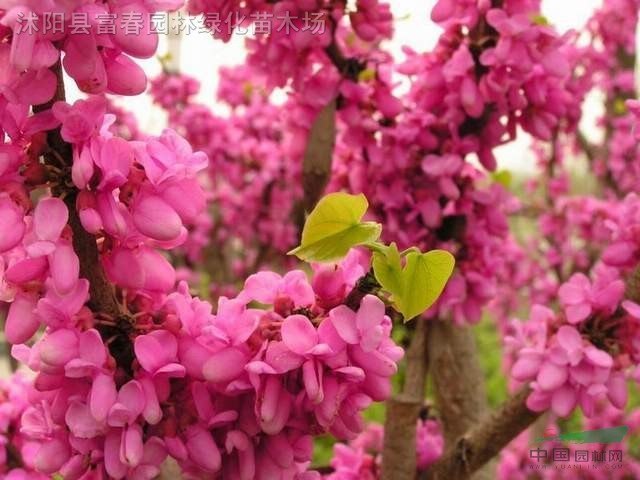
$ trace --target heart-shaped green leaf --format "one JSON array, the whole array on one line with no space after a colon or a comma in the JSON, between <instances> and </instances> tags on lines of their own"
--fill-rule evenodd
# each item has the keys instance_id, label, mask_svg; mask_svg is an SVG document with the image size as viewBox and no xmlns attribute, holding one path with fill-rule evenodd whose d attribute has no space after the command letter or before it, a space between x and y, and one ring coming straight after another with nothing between
<instances>
[{"instance_id":1,"label":"heart-shaped green leaf","mask_svg":"<svg viewBox=\"0 0 640 480\"><path fill-rule=\"evenodd\" d=\"M363 194L354 195L338 192L323 197L308 217L302 233L301 245L288 253L308 262L335 262L343 258L352 247L376 241L381 234L381 225L374 222L360 222L368 207L367 199Z\"/></svg>"},{"instance_id":2,"label":"heart-shaped green leaf","mask_svg":"<svg viewBox=\"0 0 640 480\"><path fill-rule=\"evenodd\" d=\"M388 247L383 245L378 245L379 249L374 251L372 263L375 278L383 289L391 294L393 298L402 294L402 267L400 254L395 243L391 243Z\"/></svg>"},{"instance_id":3,"label":"heart-shaped green leaf","mask_svg":"<svg viewBox=\"0 0 640 480\"><path fill-rule=\"evenodd\" d=\"M453 270L455 262L454 258L449 252L441 250L434 250L426 253L410 252L406 257L406 261L399 280L401 286L399 294L392 291L393 297L397 308L407 321L427 310L440 296Z\"/></svg>"}]
</instances>

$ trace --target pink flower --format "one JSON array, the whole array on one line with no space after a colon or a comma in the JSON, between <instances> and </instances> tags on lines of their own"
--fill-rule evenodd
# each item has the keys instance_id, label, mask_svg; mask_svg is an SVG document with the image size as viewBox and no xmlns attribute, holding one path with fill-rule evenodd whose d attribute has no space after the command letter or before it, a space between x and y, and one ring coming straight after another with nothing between
<instances>
[{"instance_id":1,"label":"pink flower","mask_svg":"<svg viewBox=\"0 0 640 480\"><path fill-rule=\"evenodd\" d=\"M331 310L330 317L335 328L342 339L347 343L353 345L359 345L364 352L370 352L378 348L383 337L385 325L390 326L390 320L385 314L385 307L383 302L378 298L372 295L367 295L362 299L360 307L357 313L345 306L341 305Z\"/></svg>"},{"instance_id":2,"label":"pink flower","mask_svg":"<svg viewBox=\"0 0 640 480\"><path fill-rule=\"evenodd\" d=\"M108 414L107 421L110 426L121 427L134 424L140 415L144 411L146 399L142 385L139 381L131 380L123 385L118 392L115 403L111 406Z\"/></svg>"},{"instance_id":3,"label":"pink flower","mask_svg":"<svg viewBox=\"0 0 640 480\"><path fill-rule=\"evenodd\" d=\"M318 302L325 308L330 308L335 306L342 302L344 298L355 286L357 281L367 273L370 267L371 257L359 249L352 249L348 254L343 261L336 265L314 265L314 274L312 286Z\"/></svg>"},{"instance_id":4,"label":"pink flower","mask_svg":"<svg viewBox=\"0 0 640 480\"><path fill-rule=\"evenodd\" d=\"M72 105L62 102L56 102L52 110L57 119L62 122L61 133L65 141L70 143L77 144L87 140L99 129L102 124L104 115L106 111L106 101L101 97L97 96L93 96L86 100L78 100Z\"/></svg>"},{"instance_id":5,"label":"pink flower","mask_svg":"<svg viewBox=\"0 0 640 480\"><path fill-rule=\"evenodd\" d=\"M611 313L616 309L624 294L624 282L618 278L611 281L599 275L598 279L592 286L590 280L584 275L579 273L573 275L568 282L562 285L559 289L558 294L561 303L567 316L567 320L573 324L579 323L583 321L594 312L606 312Z\"/></svg>"},{"instance_id":6,"label":"pink flower","mask_svg":"<svg viewBox=\"0 0 640 480\"><path fill-rule=\"evenodd\" d=\"M267 304L275 305L278 300L289 301L297 308L311 305L314 301L315 297L312 287L308 283L306 275L303 271L295 270L288 273L283 277L273 272L261 272L249 276L245 282L245 286L239 298L243 300L253 300Z\"/></svg>"},{"instance_id":7,"label":"pink flower","mask_svg":"<svg viewBox=\"0 0 640 480\"><path fill-rule=\"evenodd\" d=\"M94 329L90 329L80 333L78 340L78 357L70 360L65 366L65 376L75 378L90 377L99 372L104 368L107 361L108 353L107 349L102 340L98 331Z\"/></svg>"},{"instance_id":8,"label":"pink flower","mask_svg":"<svg viewBox=\"0 0 640 480\"><path fill-rule=\"evenodd\" d=\"M35 333L39 326L39 320L35 313L36 304L36 300L35 296L19 293L10 305L4 328L6 339L12 344L19 344L24 343L30 339Z\"/></svg>"},{"instance_id":9,"label":"pink flower","mask_svg":"<svg viewBox=\"0 0 640 480\"><path fill-rule=\"evenodd\" d=\"M356 11L350 14L350 20L357 35L364 40L371 42L378 41L384 38L390 38L392 35L392 22L393 18L388 4L381 4L376 0L358 0L356 4Z\"/></svg>"},{"instance_id":10,"label":"pink flower","mask_svg":"<svg viewBox=\"0 0 640 480\"><path fill-rule=\"evenodd\" d=\"M328 344L320 343L320 338L317 330L311 323L308 318L302 315L291 315L284 320L281 328L282 342L290 351L289 356L283 353L277 356L281 360L275 365L278 371L288 371L302 366L303 381L307 394L313 403L322 402L324 395L322 388L322 373L323 365L319 357L330 355L332 351ZM267 362L270 356L277 357L272 349L276 349L278 344L274 342L271 346L272 350L267 352Z\"/></svg>"},{"instance_id":11,"label":"pink flower","mask_svg":"<svg viewBox=\"0 0 640 480\"><path fill-rule=\"evenodd\" d=\"M0 241L0 254L14 247L21 242L26 228L24 222L24 212L12 201L8 198L0 197L0 229L4 232Z\"/></svg>"},{"instance_id":12,"label":"pink flower","mask_svg":"<svg viewBox=\"0 0 640 480\"><path fill-rule=\"evenodd\" d=\"M585 341L575 327L564 324L556 333L543 353L525 349L518 356L518 360L514 366L513 373L519 380L536 379L532 384L532 391L527 400L527 406L534 411L541 411L550 408L559 416L564 417L570 414L579 403L586 416L592 415L595 402L611 389L610 396L619 404L626 399L626 385L619 383L617 374L612 373L613 359L609 354Z\"/></svg>"},{"instance_id":13,"label":"pink flower","mask_svg":"<svg viewBox=\"0 0 640 480\"><path fill-rule=\"evenodd\" d=\"M221 466L221 456L217 445L208 430L198 426L191 426L186 433L187 441L186 446L190 459L197 465L205 471L213 473L219 471Z\"/></svg>"},{"instance_id":14,"label":"pink flower","mask_svg":"<svg viewBox=\"0 0 640 480\"><path fill-rule=\"evenodd\" d=\"M175 211L161 197L150 195L140 195L136 200L134 204L132 213L135 226L139 229L141 233L153 239L161 241L169 241L174 240L179 237L183 228L181 219Z\"/></svg>"},{"instance_id":15,"label":"pink flower","mask_svg":"<svg viewBox=\"0 0 640 480\"><path fill-rule=\"evenodd\" d=\"M185 368L177 362L178 343L175 337L169 332L165 330L158 330L145 335L140 335L135 339L134 346L136 357L144 369L150 374L154 376L181 377L185 375Z\"/></svg>"},{"instance_id":16,"label":"pink flower","mask_svg":"<svg viewBox=\"0 0 640 480\"><path fill-rule=\"evenodd\" d=\"M435 420L428 419L423 421L418 421L418 425L416 429L416 446L418 458L417 461L417 468L421 470L425 470L441 457L444 451L444 438L442 434L440 426Z\"/></svg>"}]
</instances>

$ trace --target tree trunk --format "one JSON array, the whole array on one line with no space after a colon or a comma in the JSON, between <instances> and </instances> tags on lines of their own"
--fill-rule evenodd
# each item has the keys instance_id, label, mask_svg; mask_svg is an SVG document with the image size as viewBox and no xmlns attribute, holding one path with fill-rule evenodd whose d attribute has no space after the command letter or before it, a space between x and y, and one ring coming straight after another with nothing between
<instances>
[{"instance_id":1,"label":"tree trunk","mask_svg":"<svg viewBox=\"0 0 640 480\"><path fill-rule=\"evenodd\" d=\"M406 355L406 365L404 386L401 394L392 396L387 402L383 454L382 480L414 480L416 475L416 424L424 403L427 368L427 333L429 321L420 318L416 320L416 328Z\"/></svg>"},{"instance_id":2,"label":"tree trunk","mask_svg":"<svg viewBox=\"0 0 640 480\"><path fill-rule=\"evenodd\" d=\"M484 374L481 368L473 332L469 326L457 327L451 321L433 320L430 326L428 340L428 347L430 362L430 371L435 389L436 405L440 416L445 440L445 450L451 448L458 439L488 415L488 406L484 382ZM473 480L492 480L494 477L492 464L485 466L473 476Z\"/></svg>"}]
</instances>

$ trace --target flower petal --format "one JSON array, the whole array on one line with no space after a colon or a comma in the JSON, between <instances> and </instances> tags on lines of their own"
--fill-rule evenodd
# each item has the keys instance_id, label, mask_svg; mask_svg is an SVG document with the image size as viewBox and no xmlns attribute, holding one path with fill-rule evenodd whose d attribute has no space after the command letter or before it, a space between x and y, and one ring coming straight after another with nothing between
<instances>
[{"instance_id":1,"label":"flower petal","mask_svg":"<svg viewBox=\"0 0 640 480\"><path fill-rule=\"evenodd\" d=\"M292 351L302 356L318 344L318 333L316 329L308 318L302 315L291 315L284 320L281 329L282 339L285 345Z\"/></svg>"}]
</instances>

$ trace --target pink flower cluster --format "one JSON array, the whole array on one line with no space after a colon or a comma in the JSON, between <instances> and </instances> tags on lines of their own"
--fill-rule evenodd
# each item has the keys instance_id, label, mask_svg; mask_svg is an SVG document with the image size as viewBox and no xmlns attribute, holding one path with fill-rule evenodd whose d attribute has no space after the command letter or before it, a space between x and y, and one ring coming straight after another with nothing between
<instances>
[{"instance_id":1,"label":"pink flower cluster","mask_svg":"<svg viewBox=\"0 0 640 480\"><path fill-rule=\"evenodd\" d=\"M123 288L165 292L172 288L174 281L173 267L155 249L167 249L182 244L188 235L186 227L205 207L204 193L195 175L207 165L206 155L192 152L190 146L174 132L167 130L158 138L128 142L112 135L108 129L114 116L105 114L106 104L100 97L92 97L87 100L80 100L72 106L61 102L54 105L53 113L61 125L62 138L73 146L73 164L71 170L72 185L80 190L75 203L83 228L103 238L101 252L105 267L111 279ZM37 280L54 289L49 289L49 302L55 303L67 316L75 314L87 299L88 281L79 279L79 262L71 244L70 230L66 227L69 217L67 207L62 200L55 198L41 200L31 215L25 217L31 207L24 190L14 184L8 184L4 189L11 188L0 200L3 224L12 234L4 236L0 246L0 252L4 257L4 278L13 288L20 287L24 294L18 294L19 299L27 298L31 283ZM25 335L35 332L36 324L22 321ZM66 188L69 180L61 178L52 182L53 188ZM60 175L64 165L48 169L55 177ZM45 323L61 322L47 315L43 316ZM21 343L28 338L10 339L16 343ZM21 309L19 301L11 309Z\"/></svg>"},{"instance_id":2,"label":"pink flower cluster","mask_svg":"<svg viewBox=\"0 0 640 480\"><path fill-rule=\"evenodd\" d=\"M208 107L194 102L189 96L167 105L171 126L183 135L194 147L207 153L209 158L209 184L211 212L198 218L195 230L188 240L185 249L191 259L203 258L203 246L214 243L224 255L231 268L217 279L220 285L230 284L232 279L241 278L272 261L275 255L283 254L295 246L297 230L293 222L294 208L303 195L300 186L300 166L292 161L282 143L285 128L280 108L271 103L263 83L246 67L222 69L218 97L234 109L229 117L216 116ZM162 98L178 98L173 89L185 90L191 81L183 76L172 74L154 81L153 95L156 102L163 104Z\"/></svg>"},{"instance_id":3,"label":"pink flower cluster","mask_svg":"<svg viewBox=\"0 0 640 480\"><path fill-rule=\"evenodd\" d=\"M0 381L0 473L5 480L44 480L49 477L35 472L33 462L34 456L38 448L37 443L28 440L20 433L20 423L21 415L29 405L34 393L32 384L23 374L18 373Z\"/></svg>"},{"instance_id":4,"label":"pink flower cluster","mask_svg":"<svg viewBox=\"0 0 640 480\"><path fill-rule=\"evenodd\" d=\"M571 272L589 272L599 262L602 252L604 261L617 266L615 259L625 260L627 267L633 266L632 252L634 247L622 238L633 234L632 212L638 207L634 194L629 196L621 202L613 199L605 200L583 195L568 195L564 187L556 189L550 188L548 206L544 200L527 206L539 212L536 220L538 227L536 234L527 239L523 246L512 242L504 247L507 266L498 290L499 294L491 303L492 310L498 317L501 328L507 326L513 312L517 311L523 301L527 300L531 304L549 305L558 300L558 288ZM607 286L602 284L605 280L597 280L600 284L593 287L594 292L584 294L595 296L599 290ZM539 185L532 183L527 192L534 199ZM576 276L578 284L585 279L584 273ZM620 281L615 288L620 292ZM566 315L574 315L569 310ZM624 233L625 229L629 229L629 233Z\"/></svg>"},{"instance_id":5,"label":"pink flower cluster","mask_svg":"<svg viewBox=\"0 0 640 480\"><path fill-rule=\"evenodd\" d=\"M327 480L376 480L381 478L381 468L384 430L381 425L369 424L364 432L347 444L338 443L334 447L334 457L331 462L333 472L323 477ZM417 466L419 470L425 470L431 465L442 455L444 447L444 439L440 431L440 427L435 420L428 419L426 420L418 420L416 432Z\"/></svg>"},{"instance_id":6,"label":"pink flower cluster","mask_svg":"<svg viewBox=\"0 0 640 480\"><path fill-rule=\"evenodd\" d=\"M606 148L596 150L594 166L596 174L609 184L609 189L623 194L636 191L640 185L640 172L637 161L639 156L632 102L630 108L625 108L625 100L635 97L635 83L634 60L636 53L635 35L640 3L636 0L607 0L595 13L586 26L591 38L588 47L581 51L576 63L582 68L590 72L591 88L598 88L605 93L608 113L599 119L599 126L604 130Z\"/></svg>"},{"instance_id":7,"label":"pink flower cluster","mask_svg":"<svg viewBox=\"0 0 640 480\"><path fill-rule=\"evenodd\" d=\"M640 247L637 236L640 231L640 199L635 193L631 193L619 202L607 225L610 232L610 242L604 250L602 254L602 258L605 263L628 272L637 266L640 259Z\"/></svg>"},{"instance_id":8,"label":"pink flower cluster","mask_svg":"<svg viewBox=\"0 0 640 480\"><path fill-rule=\"evenodd\" d=\"M153 79L150 83L150 89L149 94L153 97L154 101L164 109L171 110L177 106L187 104L191 99L195 95L200 91L200 83L195 79L186 75L170 74L164 74Z\"/></svg>"},{"instance_id":9,"label":"pink flower cluster","mask_svg":"<svg viewBox=\"0 0 640 480\"><path fill-rule=\"evenodd\" d=\"M269 87L284 86L291 82L301 86L303 77L309 74L311 65L317 61L325 65L330 63L325 50L334 41L334 32L347 12L344 4L340 2L324 4L315 0L288 0L273 2L262 0L243 2L236 0L191 0L187 3L190 14L204 14L211 19L208 24L213 36L227 42L237 28L245 28L252 23L260 24L261 33L247 40L248 54L248 64L266 75ZM376 44L393 35L393 20L389 4L374 0L358 0L355 4L355 9L348 14L353 33L361 42Z\"/></svg>"},{"instance_id":10,"label":"pink flower cluster","mask_svg":"<svg viewBox=\"0 0 640 480\"><path fill-rule=\"evenodd\" d=\"M562 309L560 315L541 305L533 305L528 323L523 324L513 321L510 334L505 339L508 350L515 353L515 361L511 367L511 375L517 382L531 382L532 391L527 400L528 407L535 412L550 409L557 415L563 417L569 415L578 404L586 415L592 417L599 401L605 397L617 408L624 408L627 401L627 389L626 378L630 370L634 379L639 380L637 365L640 342L638 323L640 316L640 306L629 300L623 300L625 285L616 269L601 265L594 270L594 281L582 274L575 274L559 288L558 294Z\"/></svg>"},{"instance_id":11,"label":"pink flower cluster","mask_svg":"<svg viewBox=\"0 0 640 480\"><path fill-rule=\"evenodd\" d=\"M306 471L312 455L312 435L327 432L344 439L354 438L364 427L359 413L373 401L382 401L390 394L390 379L403 352L390 338L391 322L380 299L366 294L354 309L344 304L358 279L368 270L368 262L359 252L353 252L344 263L333 268L323 267L311 285L302 271L292 271L283 276L266 271L250 276L236 299L221 298L215 316L209 303L191 297L185 284L156 304L142 291L129 297L127 316L112 324L75 313L72 318L75 324L51 325L32 346L14 345L13 354L37 373L34 383L37 396L21 416L20 431L31 443L35 442L34 467L45 474L61 473L65 479L86 478L92 471L114 478L154 479L167 454L177 460L185 474L193 476L221 475L225 478L276 478L314 479L319 475ZM262 309L253 308L254 301L269 307Z\"/></svg>"},{"instance_id":12,"label":"pink flower cluster","mask_svg":"<svg viewBox=\"0 0 640 480\"><path fill-rule=\"evenodd\" d=\"M80 191L77 204L82 225L89 233L105 235L109 240L104 251L106 269L113 281L125 288L167 292L173 285L173 268L154 248L170 249L184 242L187 236L187 227L205 208L205 195L196 177L197 173L208 165L206 156L200 152L193 153L190 145L173 131L167 130L160 137L128 142L113 136L105 129L113 117L104 115L104 103L98 96L85 101L79 101L72 107L65 104L55 104L53 113L62 121L62 137L74 146L74 158L72 176L74 184Z\"/></svg>"}]
</instances>

